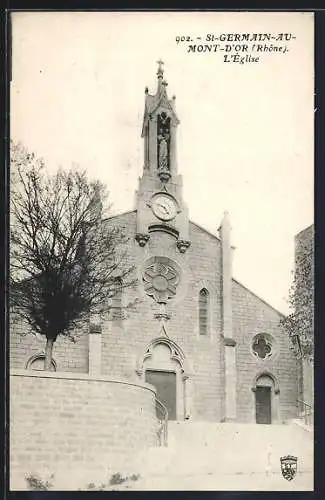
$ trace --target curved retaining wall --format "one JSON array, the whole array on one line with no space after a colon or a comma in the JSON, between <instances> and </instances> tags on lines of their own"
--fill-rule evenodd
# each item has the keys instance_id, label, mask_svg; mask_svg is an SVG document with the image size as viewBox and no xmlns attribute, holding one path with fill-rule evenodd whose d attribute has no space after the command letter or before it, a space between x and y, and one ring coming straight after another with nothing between
<instances>
[{"instance_id":1,"label":"curved retaining wall","mask_svg":"<svg viewBox=\"0 0 325 500\"><path fill-rule=\"evenodd\" d=\"M41 372L21 370L10 373L10 462L11 482L10 489L21 489L26 485L25 478L26 474L38 474L42 476L60 471L67 475L87 470L89 480L97 473L115 465L114 472L118 472L118 457L129 457L139 450L156 445L155 391L152 386L104 377L93 377L83 374ZM58 489L64 489L64 484L57 484ZM78 485L82 489L86 483Z\"/></svg>"}]
</instances>

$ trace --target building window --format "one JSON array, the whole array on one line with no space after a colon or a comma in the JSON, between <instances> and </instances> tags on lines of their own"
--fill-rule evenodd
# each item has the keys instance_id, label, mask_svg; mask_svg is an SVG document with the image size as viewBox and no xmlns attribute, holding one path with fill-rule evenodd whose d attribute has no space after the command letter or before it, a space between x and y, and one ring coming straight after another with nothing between
<instances>
[{"instance_id":1,"label":"building window","mask_svg":"<svg viewBox=\"0 0 325 500\"><path fill-rule=\"evenodd\" d=\"M270 335L262 333L255 336L252 343L252 351L253 353L257 358L265 360L271 357L273 353L273 339Z\"/></svg>"},{"instance_id":2,"label":"building window","mask_svg":"<svg viewBox=\"0 0 325 500\"><path fill-rule=\"evenodd\" d=\"M199 295L199 334L202 335L206 335L208 334L209 322L209 295L208 290L204 288L200 290Z\"/></svg>"},{"instance_id":3,"label":"building window","mask_svg":"<svg viewBox=\"0 0 325 500\"><path fill-rule=\"evenodd\" d=\"M121 278L117 278L115 284L114 294L112 298L111 307L111 315L112 319L117 320L122 319L123 312L122 305L122 300L123 292L122 294L123 286Z\"/></svg>"}]
</instances>

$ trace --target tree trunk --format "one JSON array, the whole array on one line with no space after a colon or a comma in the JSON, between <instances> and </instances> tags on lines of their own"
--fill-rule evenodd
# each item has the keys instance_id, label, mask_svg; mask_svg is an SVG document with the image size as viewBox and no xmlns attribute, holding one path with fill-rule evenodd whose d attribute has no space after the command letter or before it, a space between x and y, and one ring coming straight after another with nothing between
<instances>
[{"instance_id":1,"label":"tree trunk","mask_svg":"<svg viewBox=\"0 0 325 500\"><path fill-rule=\"evenodd\" d=\"M44 369L46 371L51 371L52 367L52 354L54 342L54 339L52 338L47 338L45 350L45 354Z\"/></svg>"}]
</instances>

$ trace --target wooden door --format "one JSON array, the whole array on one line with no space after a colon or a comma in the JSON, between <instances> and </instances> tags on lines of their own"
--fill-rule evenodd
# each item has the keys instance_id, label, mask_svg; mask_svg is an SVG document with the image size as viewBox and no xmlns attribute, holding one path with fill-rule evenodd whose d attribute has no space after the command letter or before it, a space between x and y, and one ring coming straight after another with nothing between
<instances>
[{"instance_id":1,"label":"wooden door","mask_svg":"<svg viewBox=\"0 0 325 500\"><path fill-rule=\"evenodd\" d=\"M256 423L263 424L271 424L271 387L264 387L256 387L255 398L256 396Z\"/></svg>"},{"instance_id":2,"label":"wooden door","mask_svg":"<svg viewBox=\"0 0 325 500\"><path fill-rule=\"evenodd\" d=\"M150 370L146 370L145 375L145 381L150 384L156 387L157 393L157 397L166 407L168 411L168 420L176 420L176 373L172 372Z\"/></svg>"}]
</instances>

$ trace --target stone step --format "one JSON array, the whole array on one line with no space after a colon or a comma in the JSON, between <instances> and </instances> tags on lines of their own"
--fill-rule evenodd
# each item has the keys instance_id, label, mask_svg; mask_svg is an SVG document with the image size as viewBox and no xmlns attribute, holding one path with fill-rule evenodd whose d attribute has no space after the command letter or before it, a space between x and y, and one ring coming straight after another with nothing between
<instances>
[{"instance_id":1,"label":"stone step","mask_svg":"<svg viewBox=\"0 0 325 500\"><path fill-rule=\"evenodd\" d=\"M149 451L142 461L137 460L138 472L147 475L158 475L162 474L171 475L197 474L244 473L253 473L270 471L277 472L280 470L280 457L284 455L275 451L268 457L265 452L253 454L249 452L245 453L233 453L229 450L216 453L212 450L207 449L187 451L169 448L157 448ZM302 451L294 456L298 456L298 470L306 472L312 472L313 468L313 454L310 452Z\"/></svg>"},{"instance_id":2,"label":"stone step","mask_svg":"<svg viewBox=\"0 0 325 500\"><path fill-rule=\"evenodd\" d=\"M299 471L293 481L289 481L285 480L280 472L268 475L256 473L250 474L201 474L181 476L159 476L143 477L138 481L133 483L130 489L138 491L313 491L313 473L300 473Z\"/></svg>"},{"instance_id":3,"label":"stone step","mask_svg":"<svg viewBox=\"0 0 325 500\"><path fill-rule=\"evenodd\" d=\"M269 424L271 425L263 424L238 423L192 422L183 421L179 422L173 421L168 421L168 428L173 432L183 433L190 432L200 432L205 431L209 433L220 432L224 433L224 434L240 432L249 432L268 433L273 432L286 434L289 428L296 428L293 424L294 421L282 424Z\"/></svg>"},{"instance_id":4,"label":"stone step","mask_svg":"<svg viewBox=\"0 0 325 500\"><path fill-rule=\"evenodd\" d=\"M313 434L306 431L298 426L293 424L283 425L277 425L223 424L210 424L194 423L190 424L176 423L170 423L168 430L168 441L169 445L186 447L203 446L220 449L230 445L233 447L255 449L265 448L271 445L276 445L284 449L293 446L292 452L306 446L313 441Z\"/></svg>"},{"instance_id":5,"label":"stone step","mask_svg":"<svg viewBox=\"0 0 325 500\"><path fill-rule=\"evenodd\" d=\"M288 454L298 456L298 470L311 473L313 469L313 435L294 425L271 426L228 424L209 424L203 423L181 424L175 423L169 426L169 432L168 447L154 448L144 453L137 464L145 475L159 475L163 474L174 476L201 474L224 474L280 472L280 457Z\"/></svg>"}]
</instances>

